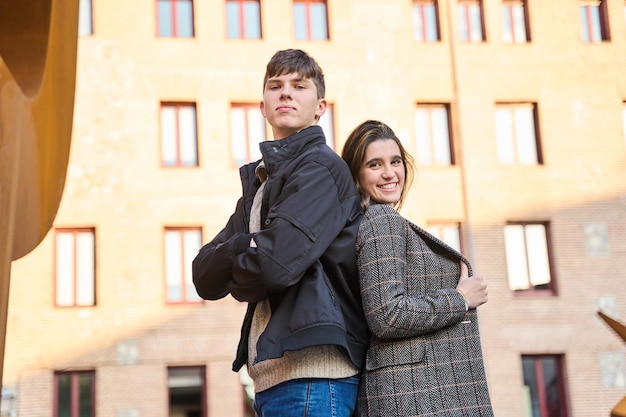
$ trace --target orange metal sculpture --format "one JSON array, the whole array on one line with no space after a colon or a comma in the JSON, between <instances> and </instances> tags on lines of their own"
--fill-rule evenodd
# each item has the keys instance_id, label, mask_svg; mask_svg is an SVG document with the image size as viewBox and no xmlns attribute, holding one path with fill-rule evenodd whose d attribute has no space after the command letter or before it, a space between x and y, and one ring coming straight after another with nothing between
<instances>
[{"instance_id":1,"label":"orange metal sculpture","mask_svg":"<svg viewBox=\"0 0 626 417\"><path fill-rule=\"evenodd\" d=\"M51 227L58 209L65 181L70 146L75 88L78 23L78 0L30 0L26 1L0 0L0 380L1 384L6 332L11 262L29 253L41 242Z\"/></svg>"},{"instance_id":2,"label":"orange metal sculpture","mask_svg":"<svg viewBox=\"0 0 626 417\"><path fill-rule=\"evenodd\" d=\"M601 311L597 313L618 335L626 343L626 325L625 325L610 317ZM626 417L626 397L624 397L611 411L610 417Z\"/></svg>"}]
</instances>

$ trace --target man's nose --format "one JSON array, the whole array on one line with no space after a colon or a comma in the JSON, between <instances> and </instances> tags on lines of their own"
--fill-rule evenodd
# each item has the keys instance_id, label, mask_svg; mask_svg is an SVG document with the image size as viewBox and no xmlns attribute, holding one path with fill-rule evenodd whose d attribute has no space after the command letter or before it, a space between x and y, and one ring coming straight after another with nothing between
<instances>
[{"instance_id":1,"label":"man's nose","mask_svg":"<svg viewBox=\"0 0 626 417\"><path fill-rule=\"evenodd\" d=\"M286 85L281 88L281 98L290 98L291 96L291 87L287 85Z\"/></svg>"}]
</instances>

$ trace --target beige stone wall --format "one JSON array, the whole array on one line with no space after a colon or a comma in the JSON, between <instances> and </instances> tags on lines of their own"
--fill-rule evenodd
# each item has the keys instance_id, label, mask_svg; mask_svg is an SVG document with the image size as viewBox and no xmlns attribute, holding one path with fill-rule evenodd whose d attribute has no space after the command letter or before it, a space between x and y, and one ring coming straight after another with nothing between
<instances>
[{"instance_id":1,"label":"beige stone wall","mask_svg":"<svg viewBox=\"0 0 626 417\"><path fill-rule=\"evenodd\" d=\"M484 350L493 404L497 417L523 417L520 354L547 353L565 354L570 417L605 416L626 392L626 387L604 387L600 359L609 352L624 356L624 345L595 314L602 303L622 322L626 316L626 274L622 265L626 254L626 149L621 113L626 96L626 25L622 1L609 0L611 42L589 45L581 42L577 3L564 0L530 4L531 44L509 45L501 43L500 1L485 0L487 42L479 45L450 43L456 33L455 13L452 28L448 23L449 0L440 2L443 42L422 45L411 40L410 1L330 1L329 11L331 42L293 42L290 1L262 2L263 41L225 40L223 1L195 1L195 39L159 39L154 36L154 4L150 1L94 0L94 36L79 39L78 72L73 142L65 192L55 227L95 227L97 247L97 307L59 310L53 307L53 243L50 234L33 253L13 264L4 384L19 391L19 416L47 415L51 407L52 371L67 369L96 369L98 416L165 416L167 400L166 367L180 365L206 365L209 416L242 416L243 395L237 375L230 370L245 306L229 298L196 306L165 305L162 232L164 226L202 226L206 242L224 226L240 193L237 169L230 161L229 110L231 102L259 102L265 64L276 50L291 47L306 49L320 62L326 73L327 99L334 104L335 134L339 147L355 124L373 117L389 123L416 154L412 112L417 102L449 102L453 108L456 167L418 166L418 176L402 214L420 224L441 220L462 222L465 252L489 282L490 302L479 309ZM503 229L507 221L549 220L558 297L517 297L508 289ZM543 166L501 166L497 160L493 115L495 102L537 102ZM197 102L200 167L187 169L162 169L159 157L159 102L165 100ZM593 255L586 252L585 226L600 222L607 225L609 254ZM138 353L135 365L120 364L117 350L129 346Z\"/></svg>"}]
</instances>

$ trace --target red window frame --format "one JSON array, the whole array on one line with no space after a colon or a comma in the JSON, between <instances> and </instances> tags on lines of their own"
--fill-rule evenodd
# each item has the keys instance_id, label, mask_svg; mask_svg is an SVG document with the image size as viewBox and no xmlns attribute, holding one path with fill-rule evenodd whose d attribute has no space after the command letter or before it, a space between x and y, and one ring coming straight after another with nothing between
<instances>
[{"instance_id":1,"label":"red window frame","mask_svg":"<svg viewBox=\"0 0 626 417\"><path fill-rule=\"evenodd\" d=\"M294 0L293 4L300 4L304 6L305 12L305 39L298 39L301 40L328 40L330 36L329 34L328 13L328 6L326 0ZM324 4L325 11L326 27L326 39L316 39L313 34L314 21L311 12L311 6L314 4Z\"/></svg>"},{"instance_id":2,"label":"red window frame","mask_svg":"<svg viewBox=\"0 0 626 417\"><path fill-rule=\"evenodd\" d=\"M161 149L161 167L166 168L195 167L199 166L198 143L198 120L196 103L184 102L162 102L160 106L160 113L166 108L171 108L175 110L176 114L176 132L175 136L176 148L175 160L173 164L167 164L164 153L164 133L161 119L160 143ZM193 109L194 113L194 131L193 146L195 147L194 154L195 160L188 162L182 158L182 144L185 139L181 132L181 121L180 110L183 108ZM163 117L161 113L159 117Z\"/></svg>"},{"instance_id":3,"label":"red window frame","mask_svg":"<svg viewBox=\"0 0 626 417\"><path fill-rule=\"evenodd\" d=\"M53 417L59 417L59 377L63 375L70 375L70 417L79 417L80 405L80 397L79 380L80 376L87 375L91 375L91 416L94 417L96 413L95 383L96 385L95 371L76 371L62 372L58 371L54 373L54 390L53 403L54 401Z\"/></svg>"}]
</instances>

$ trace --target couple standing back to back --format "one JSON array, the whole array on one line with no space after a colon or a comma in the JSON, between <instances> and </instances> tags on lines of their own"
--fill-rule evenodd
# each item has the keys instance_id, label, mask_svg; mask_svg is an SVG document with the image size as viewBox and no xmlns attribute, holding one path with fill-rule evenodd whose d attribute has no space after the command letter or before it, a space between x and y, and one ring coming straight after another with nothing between
<instances>
[{"instance_id":1,"label":"couple standing back to back","mask_svg":"<svg viewBox=\"0 0 626 417\"><path fill-rule=\"evenodd\" d=\"M396 211L405 195L405 182L412 169L411 160L392 130L382 123L370 120L356 127L345 144L343 160L328 146L318 121L326 109L324 75L317 62L304 51L291 49L276 52L267 65L260 108L273 130L274 140L260 143L262 159L239 168L244 193L223 230L201 248L193 263L193 280L200 297L213 301L229 295L248 304L233 370L238 371L245 364L255 387L254 409L257 417L280 417L421 416L492 416L482 357L475 307L487 301L486 286L480 276L469 277L470 265L462 255L403 218ZM416 247L422 259L414 259Z\"/></svg>"}]
</instances>

